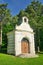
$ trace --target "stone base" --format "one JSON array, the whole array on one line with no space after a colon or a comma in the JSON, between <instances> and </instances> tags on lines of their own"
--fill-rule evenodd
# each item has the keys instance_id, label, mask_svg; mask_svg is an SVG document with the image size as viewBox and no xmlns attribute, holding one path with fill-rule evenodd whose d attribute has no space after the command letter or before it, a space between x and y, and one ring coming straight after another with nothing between
<instances>
[{"instance_id":1,"label":"stone base","mask_svg":"<svg viewBox=\"0 0 43 65\"><path fill-rule=\"evenodd\" d=\"M27 58L34 58L39 56L35 54L21 54L17 56L20 56L18 57Z\"/></svg>"}]
</instances>

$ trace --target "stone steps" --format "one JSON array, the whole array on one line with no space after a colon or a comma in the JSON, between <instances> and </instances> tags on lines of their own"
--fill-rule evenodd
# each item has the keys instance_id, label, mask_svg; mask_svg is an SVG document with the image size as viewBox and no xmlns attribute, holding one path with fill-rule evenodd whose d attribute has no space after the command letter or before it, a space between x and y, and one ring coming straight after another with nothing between
<instances>
[{"instance_id":1,"label":"stone steps","mask_svg":"<svg viewBox=\"0 0 43 65\"><path fill-rule=\"evenodd\" d=\"M20 56L18 57L27 58L34 58L39 56L35 54L21 54L17 56Z\"/></svg>"}]
</instances>

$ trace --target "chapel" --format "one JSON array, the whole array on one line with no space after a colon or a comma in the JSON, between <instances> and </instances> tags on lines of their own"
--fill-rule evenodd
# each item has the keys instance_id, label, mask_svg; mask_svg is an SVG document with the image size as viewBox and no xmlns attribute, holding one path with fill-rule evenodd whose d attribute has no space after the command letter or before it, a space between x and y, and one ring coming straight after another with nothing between
<instances>
[{"instance_id":1,"label":"chapel","mask_svg":"<svg viewBox=\"0 0 43 65\"><path fill-rule=\"evenodd\" d=\"M23 22L19 25L16 25L15 30L12 31L7 34L8 41L7 52L9 54L14 54L16 56L28 56L26 57L30 56L28 55L35 56L35 47L34 34L33 30L30 25L29 22L28 18L25 16L23 16L21 22Z\"/></svg>"}]
</instances>

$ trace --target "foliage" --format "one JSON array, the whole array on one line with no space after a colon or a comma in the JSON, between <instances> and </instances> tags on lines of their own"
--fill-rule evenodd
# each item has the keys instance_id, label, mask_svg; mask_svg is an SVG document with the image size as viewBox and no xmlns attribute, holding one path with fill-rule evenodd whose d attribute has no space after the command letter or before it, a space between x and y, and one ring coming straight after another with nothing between
<instances>
[{"instance_id":1,"label":"foliage","mask_svg":"<svg viewBox=\"0 0 43 65\"><path fill-rule=\"evenodd\" d=\"M21 24L20 18L21 20L22 16L27 16L29 20L29 23L33 29L35 33L35 40L36 50L39 45L41 51L42 49L43 51L43 36L42 38L43 32L43 5L38 1L34 1L36 0L32 1L30 5L29 4L25 10L21 10L19 14L15 16L12 16L9 9L7 8L7 4L1 4L0 7L0 21L4 22L2 24L2 31L3 29L2 34L2 49L6 48L7 50L7 36L6 36L8 32L13 31L11 30L15 29L15 25L17 24ZM5 50L4 49L4 51L5 51Z\"/></svg>"},{"instance_id":2,"label":"foliage","mask_svg":"<svg viewBox=\"0 0 43 65\"><path fill-rule=\"evenodd\" d=\"M34 30L35 32L35 41L37 45L36 47L40 46L41 45L41 41L43 43L41 40L40 39L40 35L41 31L39 30L42 30L43 26L43 11L42 13L43 9L42 10L43 6L39 1L37 1L33 0L35 1L31 2L32 3L28 6L27 7L25 10L28 14L30 18L30 24ZM42 33L43 35L43 32ZM39 42L39 40L40 40L40 41Z\"/></svg>"},{"instance_id":3,"label":"foliage","mask_svg":"<svg viewBox=\"0 0 43 65\"><path fill-rule=\"evenodd\" d=\"M0 13L1 17L0 15L1 19L0 21L2 21L2 27L1 25L2 29L2 41L1 52L6 52L7 48L7 34L6 36L7 32L8 32L12 30L13 30L13 25L11 24L12 18L10 12L7 8L7 4L1 4L0 7L1 7L0 10L1 12Z\"/></svg>"}]
</instances>

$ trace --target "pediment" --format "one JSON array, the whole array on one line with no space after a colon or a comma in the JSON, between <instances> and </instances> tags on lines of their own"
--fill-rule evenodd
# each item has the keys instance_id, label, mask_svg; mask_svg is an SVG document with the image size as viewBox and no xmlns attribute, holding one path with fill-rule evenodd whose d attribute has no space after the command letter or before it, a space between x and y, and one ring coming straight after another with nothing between
<instances>
[{"instance_id":1,"label":"pediment","mask_svg":"<svg viewBox=\"0 0 43 65\"><path fill-rule=\"evenodd\" d=\"M22 21L21 25L17 26L19 25L16 25L16 29L19 30L23 30L33 32L33 30L30 26L28 22L28 18L26 17L22 17Z\"/></svg>"},{"instance_id":2,"label":"pediment","mask_svg":"<svg viewBox=\"0 0 43 65\"><path fill-rule=\"evenodd\" d=\"M33 32L33 30L30 26L30 25L26 23L22 23L22 24L18 26L19 25L16 25L16 29L19 30L23 30Z\"/></svg>"}]
</instances>

